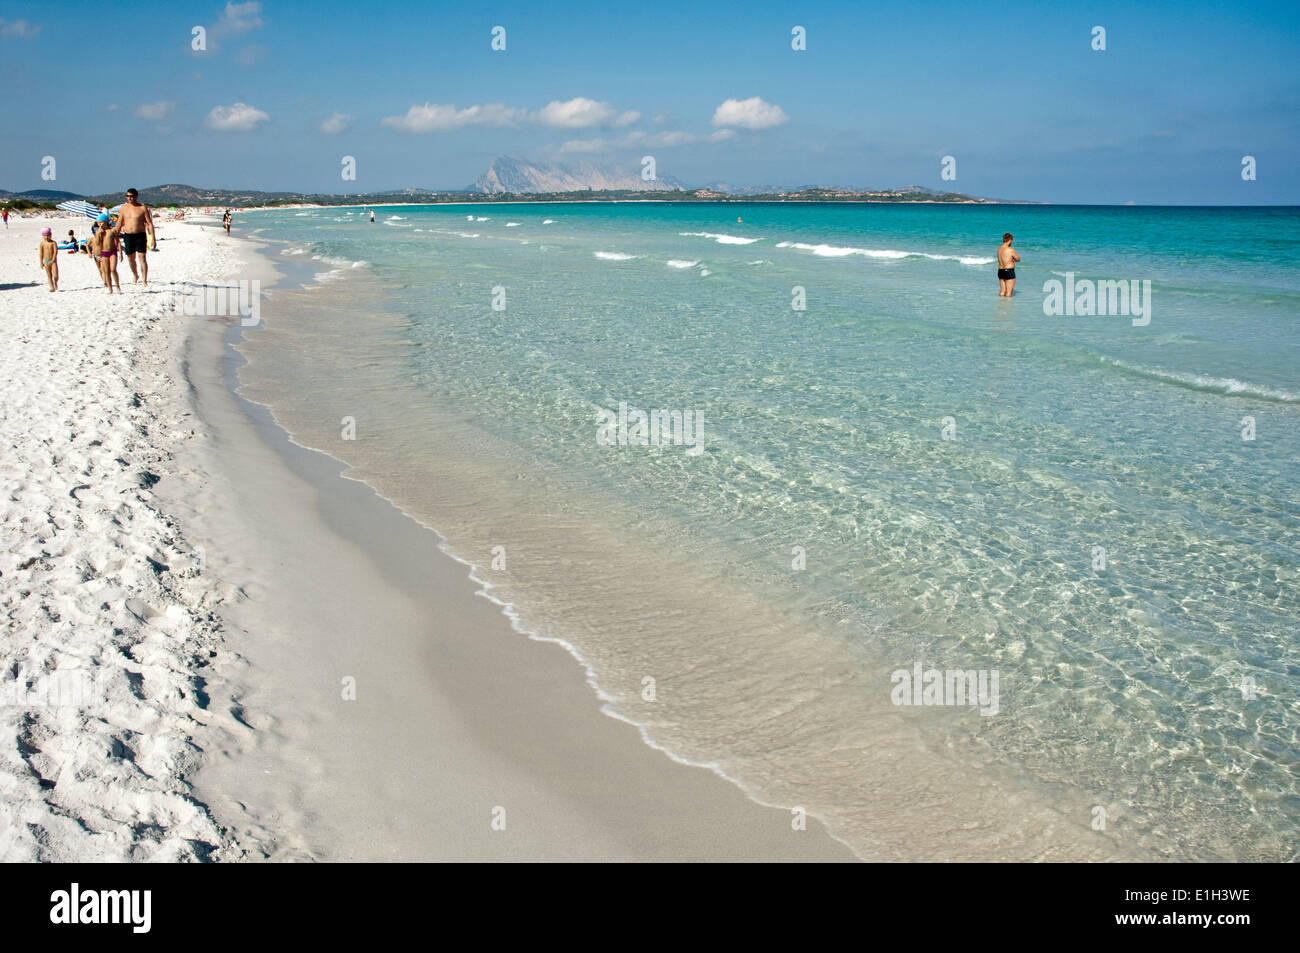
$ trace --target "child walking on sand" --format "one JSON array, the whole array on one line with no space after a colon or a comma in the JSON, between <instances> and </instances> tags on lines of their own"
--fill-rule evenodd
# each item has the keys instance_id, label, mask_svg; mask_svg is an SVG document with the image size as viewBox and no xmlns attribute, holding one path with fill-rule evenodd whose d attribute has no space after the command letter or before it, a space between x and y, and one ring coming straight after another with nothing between
<instances>
[{"instance_id":1,"label":"child walking on sand","mask_svg":"<svg viewBox=\"0 0 1300 953\"><path fill-rule=\"evenodd\" d=\"M108 293L112 294L115 280L117 284L117 292L121 293L120 279L117 273L117 232L111 227L108 213L102 213L96 221L100 224L90 247L96 258L101 275L108 289Z\"/></svg>"},{"instance_id":2,"label":"child walking on sand","mask_svg":"<svg viewBox=\"0 0 1300 953\"><path fill-rule=\"evenodd\" d=\"M58 247L52 237L52 231L50 227L45 227L41 229L42 239L38 247L42 267L46 274L50 293L57 291L58 277L58 270L57 261Z\"/></svg>"}]
</instances>

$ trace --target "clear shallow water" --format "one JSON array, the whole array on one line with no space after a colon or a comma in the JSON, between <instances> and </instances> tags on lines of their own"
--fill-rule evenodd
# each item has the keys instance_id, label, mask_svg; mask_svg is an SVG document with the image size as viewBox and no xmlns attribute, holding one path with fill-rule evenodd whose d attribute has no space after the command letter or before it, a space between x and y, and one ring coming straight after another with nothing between
<instances>
[{"instance_id":1,"label":"clear shallow water","mask_svg":"<svg viewBox=\"0 0 1300 953\"><path fill-rule=\"evenodd\" d=\"M677 756L715 766L762 800L809 807L864 856L1292 858L1300 816L1296 727L1300 430L1300 214L1298 210L895 206L521 205L382 209L374 226L341 209L247 214L247 223L288 242L286 259L319 260L324 282L314 290L274 294L266 329L250 336L248 386L301 441L338 455L374 487L441 532L531 632L566 641L586 662L609 707ZM1127 316L1046 317L1042 282L1067 272L1090 279L1150 279L1152 322L1135 328ZM999 671L999 713L891 704L891 672L925 666ZM596 413L629 405L703 413L703 449L599 445ZM998 300L991 256L1008 229L1022 256L1016 300ZM358 440L338 439L343 415L357 418ZM805 288L807 311L791 310L792 287ZM491 547L500 545L508 565L491 569ZM1242 440L1243 417L1254 417L1255 440Z\"/></svg>"}]
</instances>

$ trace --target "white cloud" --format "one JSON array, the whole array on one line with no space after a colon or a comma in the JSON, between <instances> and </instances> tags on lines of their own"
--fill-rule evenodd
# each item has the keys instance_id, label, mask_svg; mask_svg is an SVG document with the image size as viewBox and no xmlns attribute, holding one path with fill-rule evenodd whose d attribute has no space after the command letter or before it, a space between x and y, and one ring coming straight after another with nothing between
<instances>
[{"instance_id":1,"label":"white cloud","mask_svg":"<svg viewBox=\"0 0 1300 953\"><path fill-rule=\"evenodd\" d=\"M723 128L716 131L708 137L708 141L713 142L718 142L727 140L735 137L736 133L733 129L727 128Z\"/></svg>"},{"instance_id":2,"label":"white cloud","mask_svg":"<svg viewBox=\"0 0 1300 953\"><path fill-rule=\"evenodd\" d=\"M403 131L417 133L449 130L469 125L490 125L501 126L512 125L523 116L523 111L511 108L501 104L474 105L460 110L454 105L447 105L426 103L422 106L411 106L405 116L393 116L382 118L382 124Z\"/></svg>"},{"instance_id":3,"label":"white cloud","mask_svg":"<svg viewBox=\"0 0 1300 953\"><path fill-rule=\"evenodd\" d=\"M584 128L606 124L617 118L617 112L610 104L596 101L583 97L577 97L567 101L552 101L534 115L534 120L544 125L562 128Z\"/></svg>"},{"instance_id":4,"label":"white cloud","mask_svg":"<svg viewBox=\"0 0 1300 953\"><path fill-rule=\"evenodd\" d=\"M334 112L331 116L320 123L320 130L325 133L331 135L336 135L344 132L355 118L355 116L338 112Z\"/></svg>"},{"instance_id":5,"label":"white cloud","mask_svg":"<svg viewBox=\"0 0 1300 953\"><path fill-rule=\"evenodd\" d=\"M552 101L532 115L533 120L543 125L559 128L588 128L598 126L626 127L636 122L642 117L638 111L619 112L609 103L597 101L584 97L577 97L567 101Z\"/></svg>"},{"instance_id":6,"label":"white cloud","mask_svg":"<svg viewBox=\"0 0 1300 953\"><path fill-rule=\"evenodd\" d=\"M755 130L769 128L786 122L789 118L779 106L767 103L756 96L745 100L729 99L722 103L715 112L712 122L713 126L730 127L739 127Z\"/></svg>"},{"instance_id":7,"label":"white cloud","mask_svg":"<svg viewBox=\"0 0 1300 953\"><path fill-rule=\"evenodd\" d=\"M41 29L40 25L33 24L24 19L11 21L0 18L0 36L28 39L34 37Z\"/></svg>"},{"instance_id":8,"label":"white cloud","mask_svg":"<svg viewBox=\"0 0 1300 953\"><path fill-rule=\"evenodd\" d=\"M261 27L263 23L260 16L262 9L261 2L252 2L234 3L228 2L225 7L222 18L218 23L218 32L242 33Z\"/></svg>"},{"instance_id":9,"label":"white cloud","mask_svg":"<svg viewBox=\"0 0 1300 953\"><path fill-rule=\"evenodd\" d=\"M498 104L475 105L463 108L448 104L424 104L410 107L406 115L385 117L381 120L382 124L402 131L420 133L451 130L470 125L513 126L522 122L531 122L554 128L575 129L598 127L625 128L639 121L643 114L634 110L620 112L608 103L580 97L565 101L555 100L535 111Z\"/></svg>"},{"instance_id":10,"label":"white cloud","mask_svg":"<svg viewBox=\"0 0 1300 953\"><path fill-rule=\"evenodd\" d=\"M159 101L152 103L144 103L136 106L134 112L135 116L142 119L157 120L164 118L174 107L175 103L168 101Z\"/></svg>"},{"instance_id":11,"label":"white cloud","mask_svg":"<svg viewBox=\"0 0 1300 953\"><path fill-rule=\"evenodd\" d=\"M259 123L269 120L268 114L244 103L238 102L229 106L214 106L206 118L205 123L210 129L222 131L242 131L254 129Z\"/></svg>"}]
</instances>

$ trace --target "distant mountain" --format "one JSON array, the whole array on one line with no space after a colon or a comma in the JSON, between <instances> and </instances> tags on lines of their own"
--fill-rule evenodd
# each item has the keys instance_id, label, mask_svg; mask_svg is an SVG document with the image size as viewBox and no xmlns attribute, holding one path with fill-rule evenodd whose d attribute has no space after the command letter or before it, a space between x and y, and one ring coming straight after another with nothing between
<instances>
[{"instance_id":1,"label":"distant mountain","mask_svg":"<svg viewBox=\"0 0 1300 953\"><path fill-rule=\"evenodd\" d=\"M222 205L236 207L271 204L288 201L294 202L303 200L296 193L284 192L268 192L249 190L204 189L178 184L167 184L140 189L140 199L144 204L162 206L199 206ZM94 197L91 201L101 204L112 206L124 201L124 193L119 191Z\"/></svg>"},{"instance_id":2,"label":"distant mountain","mask_svg":"<svg viewBox=\"0 0 1300 953\"><path fill-rule=\"evenodd\" d=\"M80 194L71 192L52 190L37 189L16 193L0 190L0 200L23 199L38 202L60 202L70 199L81 198Z\"/></svg>"},{"instance_id":3,"label":"distant mountain","mask_svg":"<svg viewBox=\"0 0 1300 953\"><path fill-rule=\"evenodd\" d=\"M640 166L620 167L582 162L566 164L535 162L503 155L493 160L487 171L476 180L471 190L489 194L519 194L580 192L585 191L682 191L686 188L680 181L670 176L661 176L648 181L642 179Z\"/></svg>"}]
</instances>

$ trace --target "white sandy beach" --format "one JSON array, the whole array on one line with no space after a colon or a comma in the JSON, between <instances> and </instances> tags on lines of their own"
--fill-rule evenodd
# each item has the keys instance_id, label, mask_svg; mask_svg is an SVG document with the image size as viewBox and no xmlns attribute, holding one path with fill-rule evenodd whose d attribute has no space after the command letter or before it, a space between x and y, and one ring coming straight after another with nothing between
<instances>
[{"instance_id":1,"label":"white sandy beach","mask_svg":"<svg viewBox=\"0 0 1300 953\"><path fill-rule=\"evenodd\" d=\"M9 341L0 356L4 555L0 557L0 693L0 861L133 860L745 860L852 860L853 855L810 820L807 831L793 831L788 807L762 807L710 771L677 763L642 743L634 727L604 715L578 664L560 648L525 638L421 528L361 484L340 478L338 463L290 444L264 410L238 400L229 387L228 319L186 317L182 297L193 284L274 277L251 243L197 223L164 223L147 292L120 266L125 295L108 296L85 257L60 254L61 291L50 295L37 264L38 218L26 217L0 235L0 292ZM263 315L274 322L274 290Z\"/></svg>"},{"instance_id":2,"label":"white sandy beach","mask_svg":"<svg viewBox=\"0 0 1300 953\"><path fill-rule=\"evenodd\" d=\"M180 275L203 282L233 269L234 251L212 247L202 232L160 231L164 249L152 257L157 277L149 291L131 284L129 267L120 268L126 294L109 297L87 256L59 254L61 291L49 294L36 250L43 218L14 219L0 240L0 280L6 336L2 365L3 529L0 588L6 623L0 641L4 694L0 721L0 860L174 860L237 855L206 808L193 797L186 779L201 758L194 739L206 720L200 674L222 639L211 609L225 597L217 580L197 572L194 551L158 504L151 485L174 469L177 451L197 434L178 397L175 359L187 330L171 314ZM53 227L61 236L74 221L59 217ZM75 220L80 237L88 237L88 222Z\"/></svg>"}]
</instances>

